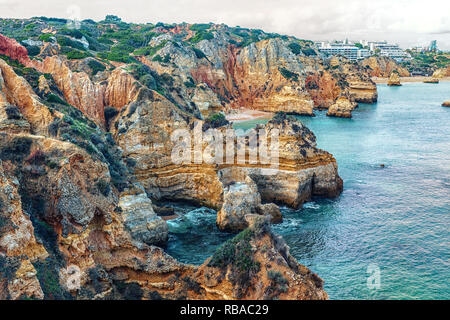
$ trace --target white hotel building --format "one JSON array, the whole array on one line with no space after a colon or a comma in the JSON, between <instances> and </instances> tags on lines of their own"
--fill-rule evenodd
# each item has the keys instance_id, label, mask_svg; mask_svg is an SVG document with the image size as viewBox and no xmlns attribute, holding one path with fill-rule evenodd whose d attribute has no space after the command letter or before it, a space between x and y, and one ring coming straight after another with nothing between
<instances>
[{"instance_id":1,"label":"white hotel building","mask_svg":"<svg viewBox=\"0 0 450 320\"><path fill-rule=\"evenodd\" d=\"M368 49L361 49L351 44L343 42L336 42L332 43L326 42L316 42L317 47L320 52L328 56L335 56L340 55L354 61L359 59L363 59L371 54Z\"/></svg>"},{"instance_id":2,"label":"white hotel building","mask_svg":"<svg viewBox=\"0 0 450 320\"><path fill-rule=\"evenodd\" d=\"M382 56L386 56L394 59L399 62L409 59L410 55L404 51L396 44L389 44L385 41L371 41L361 40L360 42L366 49L362 49L347 40L343 41L336 41L332 42L324 41L315 43L320 52L327 56L340 55L354 61L356 60L363 59L371 55L376 53Z\"/></svg>"}]
</instances>

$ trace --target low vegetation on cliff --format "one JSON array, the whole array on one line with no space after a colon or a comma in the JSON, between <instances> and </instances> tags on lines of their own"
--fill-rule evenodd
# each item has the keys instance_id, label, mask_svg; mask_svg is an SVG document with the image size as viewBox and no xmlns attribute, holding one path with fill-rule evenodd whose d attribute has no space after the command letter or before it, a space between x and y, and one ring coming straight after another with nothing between
<instances>
[{"instance_id":1,"label":"low vegetation on cliff","mask_svg":"<svg viewBox=\"0 0 450 320\"><path fill-rule=\"evenodd\" d=\"M376 89L365 70L343 58L327 61L320 60L311 41L245 28L213 24L129 24L114 16L108 16L102 21L83 20L75 30L65 19L38 17L27 19L0 19L0 275L0 299L173 299L200 298L217 299L232 298L255 299L327 299L321 279L294 260L284 242L270 231L269 221L279 222L283 219L277 203L297 208L314 196L335 197L342 191L342 180L338 175L336 161L331 154L317 148L313 133L288 113L312 115L315 107L328 108L342 94L350 100L376 101ZM170 136L179 129L192 133L198 122L204 129L225 130L229 124L223 112L242 107L278 112L264 129L280 131L280 169L270 176L263 174L264 165L242 164L173 163L171 156L175 144ZM218 249L216 253L200 267L185 265L168 256L161 247L168 240L168 225L155 211L152 201L185 201L218 209L227 205L221 214L233 232L244 231ZM234 191L246 184L252 191L252 198ZM233 215L234 198L240 200L239 215ZM73 274L79 275L79 284L71 282Z\"/></svg>"}]
</instances>

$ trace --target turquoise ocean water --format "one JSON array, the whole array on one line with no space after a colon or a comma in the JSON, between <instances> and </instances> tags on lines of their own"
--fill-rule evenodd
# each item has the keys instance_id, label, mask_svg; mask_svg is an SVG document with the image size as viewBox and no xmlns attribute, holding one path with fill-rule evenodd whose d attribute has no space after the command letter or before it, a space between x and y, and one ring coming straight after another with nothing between
<instances>
[{"instance_id":1,"label":"turquoise ocean water","mask_svg":"<svg viewBox=\"0 0 450 320\"><path fill-rule=\"evenodd\" d=\"M442 101L450 99L450 81L438 84L408 83L400 87L378 86L379 100L377 104L367 105L362 103L353 113L353 119L327 118L324 112L317 112L315 118L299 117L316 134L319 147L331 152L337 160L340 174L344 181L344 191L338 199L315 199L300 210L283 209L284 223L272 227L274 231L282 235L291 248L291 252L299 262L309 267L325 280L325 288L331 299L450 299L450 108L440 107ZM212 254L219 245L232 236L219 232L215 226L215 212L201 207L169 222L170 236L167 252L184 262L198 264ZM367 280L370 275L367 269L370 264L375 264L380 270L380 289L368 289ZM250 123L241 123L236 127L245 128L256 125L254 121Z\"/></svg>"}]
</instances>

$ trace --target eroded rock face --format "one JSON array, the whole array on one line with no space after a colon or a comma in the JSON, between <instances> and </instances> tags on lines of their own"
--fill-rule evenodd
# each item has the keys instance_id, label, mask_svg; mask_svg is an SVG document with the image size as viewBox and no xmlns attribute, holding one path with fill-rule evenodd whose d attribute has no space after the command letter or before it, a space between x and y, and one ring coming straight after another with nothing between
<instances>
[{"instance_id":1,"label":"eroded rock face","mask_svg":"<svg viewBox=\"0 0 450 320\"><path fill-rule=\"evenodd\" d=\"M247 174L244 170L236 168L222 169L220 174L224 183L224 202L220 210L217 215L217 226L222 230L230 232L234 232L241 231L248 227L247 215L258 214L269 217L270 221L274 223L278 223L282 221L282 216L278 206L272 203L262 204L260 195L256 184ZM240 171L239 173L229 172L230 171Z\"/></svg>"},{"instance_id":2,"label":"eroded rock face","mask_svg":"<svg viewBox=\"0 0 450 320\"><path fill-rule=\"evenodd\" d=\"M37 278L37 273L32 263L38 259L44 259L49 255L42 244L37 241L34 232L34 228L27 213L22 208L21 198L18 191L19 187L19 182L15 176L13 176L9 165L0 161L0 272L1 276L0 285L0 299L17 299L25 297L32 297L38 299L43 299L44 295Z\"/></svg>"},{"instance_id":3,"label":"eroded rock face","mask_svg":"<svg viewBox=\"0 0 450 320\"><path fill-rule=\"evenodd\" d=\"M391 73L395 72L399 74L400 77L409 77L410 75L408 70L398 65L395 60L387 57L379 56L377 57L370 57L365 59L360 63L361 65L369 68L370 76L375 77L379 77L386 78L390 77Z\"/></svg>"},{"instance_id":4,"label":"eroded rock face","mask_svg":"<svg viewBox=\"0 0 450 320\"><path fill-rule=\"evenodd\" d=\"M34 92L28 82L24 78L17 75L12 68L4 60L0 59L0 105L4 105L9 104L18 107L20 111L29 123L33 132L43 134L47 134L48 125L54 120L54 116L50 112L47 107L40 102L38 97Z\"/></svg>"},{"instance_id":5,"label":"eroded rock face","mask_svg":"<svg viewBox=\"0 0 450 320\"><path fill-rule=\"evenodd\" d=\"M18 61L24 65L29 66L31 66L31 60L29 59L27 49L23 46L19 44L16 40L8 38L1 34L0 35L0 54L3 54L8 56L12 58L13 59Z\"/></svg>"},{"instance_id":6,"label":"eroded rock face","mask_svg":"<svg viewBox=\"0 0 450 320\"><path fill-rule=\"evenodd\" d=\"M271 299L275 298L284 299L328 299L327 295L323 289L323 281L309 270L296 262L289 252L289 248L280 236L274 235L270 230L268 217L250 214L246 216L250 227L218 249L214 256L196 270L195 277L205 291L208 298L219 299Z\"/></svg>"},{"instance_id":7,"label":"eroded rock face","mask_svg":"<svg viewBox=\"0 0 450 320\"><path fill-rule=\"evenodd\" d=\"M328 109L341 96L347 96L352 102L373 103L378 100L376 84L371 79L369 75L365 69L357 65L342 57L332 57L328 62L326 70L310 73L306 78L306 87L313 99L316 107L320 109Z\"/></svg>"},{"instance_id":8,"label":"eroded rock face","mask_svg":"<svg viewBox=\"0 0 450 320\"><path fill-rule=\"evenodd\" d=\"M135 240L143 242L149 245L156 244L166 244L168 237L168 228L167 223L158 216L156 214L153 209L151 200L147 196L144 191L137 188L135 191L122 194L119 200L119 206L124 217L124 222L125 226Z\"/></svg>"},{"instance_id":9,"label":"eroded rock face","mask_svg":"<svg viewBox=\"0 0 450 320\"><path fill-rule=\"evenodd\" d=\"M353 103L348 100L349 99L345 97L341 97L328 109L327 116L329 116L347 118L351 118L352 116L352 112L357 106L357 104L353 102Z\"/></svg>"},{"instance_id":10,"label":"eroded rock face","mask_svg":"<svg viewBox=\"0 0 450 320\"><path fill-rule=\"evenodd\" d=\"M308 115L313 115L313 103L307 92L304 88L304 84L295 80L305 74L300 60L282 42L277 39L271 39L252 44L237 53L233 76L239 92L232 103L232 106L239 107L245 107L259 110L272 112L281 111L292 113Z\"/></svg>"},{"instance_id":11,"label":"eroded rock face","mask_svg":"<svg viewBox=\"0 0 450 320\"><path fill-rule=\"evenodd\" d=\"M450 66L446 68L442 68L435 70L432 76L434 78L438 78L438 79L450 76Z\"/></svg>"},{"instance_id":12,"label":"eroded rock face","mask_svg":"<svg viewBox=\"0 0 450 320\"><path fill-rule=\"evenodd\" d=\"M400 79L398 73L394 72L390 75L387 85L390 86L401 86Z\"/></svg>"},{"instance_id":13,"label":"eroded rock face","mask_svg":"<svg viewBox=\"0 0 450 320\"><path fill-rule=\"evenodd\" d=\"M42 72L51 74L57 85L67 101L69 103L80 110L91 119L101 125L105 125L104 110L106 106L111 106L119 109L131 102L137 93L137 89L135 84L136 80L128 73L121 68L117 68L107 75L107 79L92 80L88 73L81 71L72 71L67 61L57 56L52 56L46 58L38 68Z\"/></svg>"},{"instance_id":14,"label":"eroded rock face","mask_svg":"<svg viewBox=\"0 0 450 320\"><path fill-rule=\"evenodd\" d=\"M450 100L448 101L446 101L442 103L442 106L446 107L450 107Z\"/></svg>"},{"instance_id":15,"label":"eroded rock face","mask_svg":"<svg viewBox=\"0 0 450 320\"><path fill-rule=\"evenodd\" d=\"M268 168L248 168L246 169L250 177L256 182L263 202L268 203L273 202L279 204L283 204L295 208L299 208L306 201L310 200L312 196L335 197L339 195L342 191L343 185L342 181L337 172L337 166L336 161L330 153L317 148L315 135L299 121L294 118L288 117L287 118L275 119L269 121L265 127L265 130L270 133L274 129L279 130L280 135L279 140L279 168L275 170Z\"/></svg>"},{"instance_id":16,"label":"eroded rock face","mask_svg":"<svg viewBox=\"0 0 450 320\"><path fill-rule=\"evenodd\" d=\"M287 50L287 41L269 39L238 48L225 41L223 33L214 33L215 41L201 41L198 45L205 57L188 47L178 49L170 40L161 50L174 60L174 65L148 61L164 82L165 97L153 88L149 77L138 81L123 68L105 71L95 76L86 69L87 61L69 61L56 55L58 48L46 46L42 62L34 59L32 65L38 71L52 74L50 78L40 75L33 88L4 61L0 59L0 198L1 218L0 231L0 297L16 299L25 297L62 299L72 297L79 299L187 299L258 299L273 298L296 299L326 299L322 280L294 260L284 242L270 232L268 221L276 222L282 219L277 203L297 208L313 196L336 196L342 191L342 184L333 155L317 148L314 135L299 122L284 116L271 121L263 128L269 133L275 129L280 131L280 166L276 169L247 163L209 164L204 162L176 163L171 158L175 143L170 136L179 128L191 134L204 129L200 111L212 112L225 102L228 107L242 106L311 114L314 103L303 81L306 74L316 72L314 60ZM222 210L219 224L232 231L246 230L199 268L179 263L156 246L166 241L168 232L166 223L156 216L148 194L152 199L190 201ZM346 82L349 65L329 74L333 89L350 90ZM44 97L56 91L63 101L44 101ZM114 108L107 125L104 110L108 106ZM78 276L78 287L71 282L73 271ZM154 41L162 43L173 36L168 34ZM251 263L249 268L242 269L242 258ZM83 114L98 124L100 128L85 119ZM200 144L200 153L205 146L205 142ZM14 49L6 53L14 57ZM106 127L113 135L104 133Z\"/></svg>"}]
</instances>

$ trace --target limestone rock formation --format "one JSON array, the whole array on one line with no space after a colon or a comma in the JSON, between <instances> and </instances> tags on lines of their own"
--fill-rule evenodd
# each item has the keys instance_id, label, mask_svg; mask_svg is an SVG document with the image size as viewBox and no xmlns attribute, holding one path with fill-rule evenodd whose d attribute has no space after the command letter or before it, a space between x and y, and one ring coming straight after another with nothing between
<instances>
[{"instance_id":1,"label":"limestone rock formation","mask_svg":"<svg viewBox=\"0 0 450 320\"><path fill-rule=\"evenodd\" d=\"M330 63L320 60L311 42L221 25L206 25L209 31L196 31L186 24L168 28L156 26L143 41L133 41L125 46L122 32L106 34L104 26L116 30L115 23L83 25L92 31L90 39L80 41L62 29L39 18L33 18L39 29L66 40L36 42L39 35L30 36L27 42L37 47L38 56L31 61L24 47L9 38L0 37L0 52L10 58L0 59L0 292L0 298L74 299L277 299L327 299L322 280L293 258L284 242L270 231L269 221L278 222L283 219L277 203L297 208L314 196L335 197L343 191L334 156L317 148L315 135L299 121L280 112L264 126L256 127L270 135L279 132L278 166L273 167L268 163L241 162L233 155L231 162L207 162L208 130L213 128L224 135L230 126L214 125L201 119L224 108L246 108L312 115L314 107L331 107L340 95L348 96L350 101L376 101L376 87L366 71L345 59L337 58ZM152 200L186 201L220 210L217 223L222 229L243 232L228 242L200 267L182 264L166 254L161 247L168 239L168 225L153 211ZM234 136L231 146L234 151L250 148L250 139ZM181 146L175 136L181 132L189 137ZM176 150L187 156L178 160ZM141 25L130 31L139 33Z\"/></svg>"},{"instance_id":2,"label":"limestone rock formation","mask_svg":"<svg viewBox=\"0 0 450 320\"><path fill-rule=\"evenodd\" d=\"M0 35L0 54L2 54L10 57L13 59L18 61L24 65L29 66L31 66L31 61L28 55L27 49L23 46L19 44L16 40L8 38L1 34Z\"/></svg>"},{"instance_id":3,"label":"limestone rock formation","mask_svg":"<svg viewBox=\"0 0 450 320\"><path fill-rule=\"evenodd\" d=\"M249 228L245 230L219 248L215 254L196 270L195 275L196 279L204 289L208 298L221 299L293 299L297 300L310 299L327 299L328 296L323 289L323 281L309 270L296 262L289 252L289 248L281 237L273 234L270 230L268 217L257 215L247 215Z\"/></svg>"},{"instance_id":4,"label":"limestone rock formation","mask_svg":"<svg viewBox=\"0 0 450 320\"><path fill-rule=\"evenodd\" d=\"M329 116L347 118L351 118L352 116L352 112L357 106L357 104L353 102L349 101L347 97L341 97L328 109L327 116Z\"/></svg>"},{"instance_id":5,"label":"limestone rock formation","mask_svg":"<svg viewBox=\"0 0 450 320\"><path fill-rule=\"evenodd\" d=\"M372 56L361 61L360 64L365 67L369 68L370 76L374 77L389 78L392 72L398 73L400 77L409 77L410 75L409 71L397 64L395 60L391 58L382 56Z\"/></svg>"},{"instance_id":6,"label":"limestone rock formation","mask_svg":"<svg viewBox=\"0 0 450 320\"><path fill-rule=\"evenodd\" d=\"M333 156L327 152L317 148L315 135L299 121L294 118L280 115L268 122L264 128L269 136L273 130L279 131L279 167L275 169L268 167L247 167L246 170L250 176L256 183L263 202L282 204L295 208L301 207L304 202L310 200L312 196L327 197L337 197L342 191L343 183L337 172L337 164Z\"/></svg>"},{"instance_id":7,"label":"limestone rock formation","mask_svg":"<svg viewBox=\"0 0 450 320\"><path fill-rule=\"evenodd\" d=\"M147 196L144 191L138 188L134 188L137 190L132 190L122 193L119 200L119 206L124 217L124 224L127 229L135 240L143 242L150 245L155 244L157 245L166 243L168 238L168 227L165 221L158 216L156 214L153 209L151 200Z\"/></svg>"},{"instance_id":8,"label":"limestone rock formation","mask_svg":"<svg viewBox=\"0 0 450 320\"><path fill-rule=\"evenodd\" d=\"M0 276L0 299L17 299L25 297L33 297L39 299L43 299L44 295L37 278L37 273L32 263L39 259L44 259L49 255L42 244L38 242L35 236L34 228L27 213L23 210L21 198L18 190L20 186L18 179L10 171L9 165L0 159Z\"/></svg>"},{"instance_id":9,"label":"limestone rock formation","mask_svg":"<svg viewBox=\"0 0 450 320\"><path fill-rule=\"evenodd\" d=\"M392 72L389 78L387 85L390 86L401 86L400 80L399 76L397 72Z\"/></svg>"},{"instance_id":10,"label":"limestone rock formation","mask_svg":"<svg viewBox=\"0 0 450 320\"><path fill-rule=\"evenodd\" d=\"M364 103L372 103L376 102L378 97L376 85L371 79L368 73L361 67L350 62L349 60L342 57L333 57L327 62L329 65L326 69L319 72L312 72L307 76L305 81L307 90L314 100L314 105L320 109L328 109L337 100L339 96L344 95L350 97L352 101Z\"/></svg>"},{"instance_id":11,"label":"limestone rock formation","mask_svg":"<svg viewBox=\"0 0 450 320\"><path fill-rule=\"evenodd\" d=\"M448 68L442 68L435 70L432 76L433 78L437 78L440 79L446 77L450 77L450 66L446 67Z\"/></svg>"},{"instance_id":12,"label":"limestone rock formation","mask_svg":"<svg viewBox=\"0 0 450 320\"><path fill-rule=\"evenodd\" d=\"M7 64L4 60L0 59L0 105L10 104L17 107L26 118L30 125L33 132L42 134L46 132L49 124L54 120L54 116L50 112L40 101L38 97L29 84L24 78L17 75L14 71L12 67Z\"/></svg>"},{"instance_id":13,"label":"limestone rock formation","mask_svg":"<svg viewBox=\"0 0 450 320\"><path fill-rule=\"evenodd\" d=\"M282 218L281 213L277 205L272 203L268 204L261 204L261 198L256 184L248 175L243 180L239 179L234 180L231 184L224 186L224 202L221 209L217 215L217 226L222 230L232 232L241 231L248 227L246 216L250 214L259 214L268 216L272 222L281 222Z\"/></svg>"},{"instance_id":14,"label":"limestone rock formation","mask_svg":"<svg viewBox=\"0 0 450 320\"><path fill-rule=\"evenodd\" d=\"M432 83L434 84L439 83L439 79L435 77L429 77L423 80L425 81L422 82L427 83Z\"/></svg>"}]
</instances>

